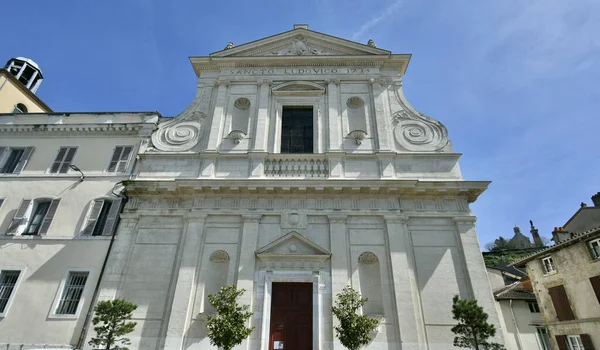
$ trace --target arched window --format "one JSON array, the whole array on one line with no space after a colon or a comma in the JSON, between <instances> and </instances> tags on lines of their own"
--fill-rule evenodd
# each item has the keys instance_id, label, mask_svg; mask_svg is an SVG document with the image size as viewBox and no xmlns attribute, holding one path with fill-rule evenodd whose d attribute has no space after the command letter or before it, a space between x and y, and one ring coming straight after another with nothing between
<instances>
[{"instance_id":1,"label":"arched window","mask_svg":"<svg viewBox=\"0 0 600 350\"><path fill-rule=\"evenodd\" d=\"M373 252L364 252L359 257L359 274L361 295L369 300L367 302L363 307L363 315L383 315L384 313L382 294L382 286L380 264L378 257Z\"/></svg>"},{"instance_id":2,"label":"arched window","mask_svg":"<svg viewBox=\"0 0 600 350\"><path fill-rule=\"evenodd\" d=\"M14 114L24 113L28 113L28 109L27 108L24 104L20 103L16 104L13 111Z\"/></svg>"},{"instance_id":3,"label":"arched window","mask_svg":"<svg viewBox=\"0 0 600 350\"><path fill-rule=\"evenodd\" d=\"M82 235L101 236L109 236L113 234L117 226L118 220L122 207L122 198L99 198L94 200L90 205L82 231Z\"/></svg>"},{"instance_id":4,"label":"arched window","mask_svg":"<svg viewBox=\"0 0 600 350\"><path fill-rule=\"evenodd\" d=\"M37 198L35 199L23 199L15 214L7 231L7 234L24 235L42 235L47 233L51 224L60 202L60 198Z\"/></svg>"}]
</instances>

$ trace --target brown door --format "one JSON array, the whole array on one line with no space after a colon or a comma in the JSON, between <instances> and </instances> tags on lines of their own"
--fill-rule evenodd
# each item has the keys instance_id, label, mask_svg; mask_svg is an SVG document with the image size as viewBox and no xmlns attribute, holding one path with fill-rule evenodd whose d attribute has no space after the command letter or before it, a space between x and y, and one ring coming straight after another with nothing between
<instances>
[{"instance_id":1,"label":"brown door","mask_svg":"<svg viewBox=\"0 0 600 350\"><path fill-rule=\"evenodd\" d=\"M269 350L312 350L312 283L272 283L271 315L270 334Z\"/></svg>"}]
</instances>

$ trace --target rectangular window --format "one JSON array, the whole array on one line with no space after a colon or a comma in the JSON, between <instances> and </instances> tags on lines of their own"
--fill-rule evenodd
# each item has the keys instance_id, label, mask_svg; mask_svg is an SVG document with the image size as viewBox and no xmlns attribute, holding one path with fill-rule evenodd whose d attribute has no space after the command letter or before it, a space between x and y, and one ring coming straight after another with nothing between
<instances>
[{"instance_id":1,"label":"rectangular window","mask_svg":"<svg viewBox=\"0 0 600 350\"><path fill-rule=\"evenodd\" d=\"M575 317L572 311L568 297L564 288L561 284L560 286L553 287L548 290L555 310L559 321L574 320Z\"/></svg>"},{"instance_id":2,"label":"rectangular window","mask_svg":"<svg viewBox=\"0 0 600 350\"><path fill-rule=\"evenodd\" d=\"M541 260L543 262L542 263L544 274L549 274L555 272L556 272L552 257L546 257Z\"/></svg>"},{"instance_id":3,"label":"rectangular window","mask_svg":"<svg viewBox=\"0 0 600 350\"><path fill-rule=\"evenodd\" d=\"M282 112L281 153L313 153L313 106L308 106L294 107L284 106Z\"/></svg>"},{"instance_id":4,"label":"rectangular window","mask_svg":"<svg viewBox=\"0 0 600 350\"><path fill-rule=\"evenodd\" d=\"M20 274L20 270L4 270L0 272L0 314L4 314L7 310L9 302L17 283Z\"/></svg>"},{"instance_id":5,"label":"rectangular window","mask_svg":"<svg viewBox=\"0 0 600 350\"><path fill-rule=\"evenodd\" d=\"M600 257L600 239L596 239L588 242L588 244L592 258L595 259L599 259Z\"/></svg>"},{"instance_id":6,"label":"rectangular window","mask_svg":"<svg viewBox=\"0 0 600 350\"><path fill-rule=\"evenodd\" d=\"M133 148L133 146L116 146L108 167L108 172L118 173L122 173L126 171Z\"/></svg>"},{"instance_id":7,"label":"rectangular window","mask_svg":"<svg viewBox=\"0 0 600 350\"><path fill-rule=\"evenodd\" d=\"M551 350L549 332L546 327L538 327L540 326L536 327L536 333L541 349L542 350Z\"/></svg>"},{"instance_id":8,"label":"rectangular window","mask_svg":"<svg viewBox=\"0 0 600 350\"><path fill-rule=\"evenodd\" d=\"M37 235L39 232L44 219L45 218L51 203L51 201L44 201L35 203L32 216L25 231L24 230L23 235Z\"/></svg>"},{"instance_id":9,"label":"rectangular window","mask_svg":"<svg viewBox=\"0 0 600 350\"><path fill-rule=\"evenodd\" d=\"M89 272L78 272L70 271L63 288L63 290L55 313L59 315L76 315L81 298L82 300L83 293Z\"/></svg>"},{"instance_id":10,"label":"rectangular window","mask_svg":"<svg viewBox=\"0 0 600 350\"><path fill-rule=\"evenodd\" d=\"M12 148L0 147L0 161L2 162L0 165L0 173L5 174L18 174L22 171L29 159L33 151L34 147ZM6 151L7 155L3 156Z\"/></svg>"},{"instance_id":11,"label":"rectangular window","mask_svg":"<svg viewBox=\"0 0 600 350\"><path fill-rule=\"evenodd\" d=\"M580 336L578 335L567 335L567 342L569 350L585 350Z\"/></svg>"},{"instance_id":12,"label":"rectangular window","mask_svg":"<svg viewBox=\"0 0 600 350\"><path fill-rule=\"evenodd\" d=\"M67 173L72 162L77 149L76 147L60 147L59 151L53 163L50 171L52 174L56 174L60 173L62 174Z\"/></svg>"},{"instance_id":13,"label":"rectangular window","mask_svg":"<svg viewBox=\"0 0 600 350\"><path fill-rule=\"evenodd\" d=\"M539 306L537 302L528 302L528 305L531 313L540 313L540 311Z\"/></svg>"}]
</instances>

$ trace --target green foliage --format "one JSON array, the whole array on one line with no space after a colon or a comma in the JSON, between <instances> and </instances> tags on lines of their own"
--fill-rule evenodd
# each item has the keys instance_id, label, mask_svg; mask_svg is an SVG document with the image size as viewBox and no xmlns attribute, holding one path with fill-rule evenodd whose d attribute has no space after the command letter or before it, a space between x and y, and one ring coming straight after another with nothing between
<instances>
[{"instance_id":1,"label":"green foliage","mask_svg":"<svg viewBox=\"0 0 600 350\"><path fill-rule=\"evenodd\" d=\"M484 312L483 308L478 305L476 300L468 300L462 299L456 294L453 299L453 304L452 308L453 318L459 322L450 330L456 335L454 339L454 346L468 348L473 348L477 350L505 350L503 346L497 343L489 343L488 338L493 337L496 332L495 327L487 322L488 315Z\"/></svg>"},{"instance_id":2,"label":"green foliage","mask_svg":"<svg viewBox=\"0 0 600 350\"><path fill-rule=\"evenodd\" d=\"M335 305L332 309L333 313L341 323L335 327L336 335L344 347L350 350L357 350L364 345L368 344L372 339L372 333L378 325L378 320L364 315L360 315L356 312L367 302L368 298L362 298L360 294L349 286L346 286L341 293L337 295L337 300Z\"/></svg>"},{"instance_id":3,"label":"green foliage","mask_svg":"<svg viewBox=\"0 0 600 350\"><path fill-rule=\"evenodd\" d=\"M118 350L126 350L129 349L118 345L130 345L130 339L123 336L133 331L137 322L127 322L132 316L133 311L138 307L129 301L118 299L110 301L102 301L98 302L95 308L95 315L92 321L96 335L88 344L92 346L104 346L103 349Z\"/></svg>"},{"instance_id":4,"label":"green foliage","mask_svg":"<svg viewBox=\"0 0 600 350\"><path fill-rule=\"evenodd\" d=\"M543 248L532 248L516 250L508 250L500 251L484 252L483 256L486 267L493 267L497 266L501 262L505 262L509 263L518 260L535 252Z\"/></svg>"},{"instance_id":5,"label":"green foliage","mask_svg":"<svg viewBox=\"0 0 600 350\"><path fill-rule=\"evenodd\" d=\"M208 300L216 310L216 314L207 316L207 324L208 336L212 345L219 347L225 350L230 350L235 346L239 344L250 335L254 328L254 326L250 328L246 327L247 322L253 314L249 309L249 305L238 305L237 301L246 290L242 289L238 290L234 285L222 287L218 294L212 294L208 296Z\"/></svg>"}]
</instances>

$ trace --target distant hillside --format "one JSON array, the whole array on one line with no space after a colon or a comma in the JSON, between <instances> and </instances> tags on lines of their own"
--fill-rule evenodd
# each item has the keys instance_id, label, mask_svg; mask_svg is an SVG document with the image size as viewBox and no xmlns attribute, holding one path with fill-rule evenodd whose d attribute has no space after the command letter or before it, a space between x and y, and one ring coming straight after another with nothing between
<instances>
[{"instance_id":1,"label":"distant hillside","mask_svg":"<svg viewBox=\"0 0 600 350\"><path fill-rule=\"evenodd\" d=\"M487 252L483 252L484 262L487 267L494 267L500 262L507 262L509 263L518 260L535 252L545 248L546 247L533 247L535 248L517 249L511 249L495 251Z\"/></svg>"}]
</instances>

